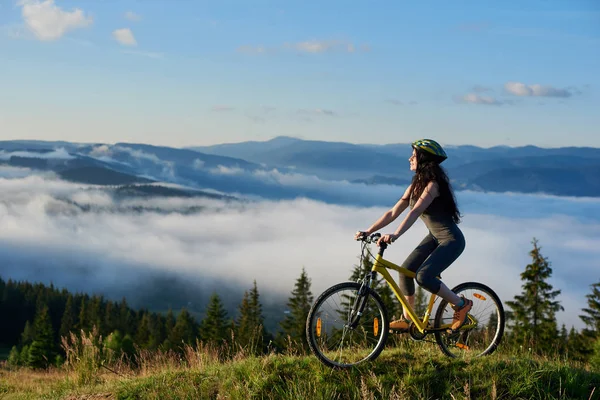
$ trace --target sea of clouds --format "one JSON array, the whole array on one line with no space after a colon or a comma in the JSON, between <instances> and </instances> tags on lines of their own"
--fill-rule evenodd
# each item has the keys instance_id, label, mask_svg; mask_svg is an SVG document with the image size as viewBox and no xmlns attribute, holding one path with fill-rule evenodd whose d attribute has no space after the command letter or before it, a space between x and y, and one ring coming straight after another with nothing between
<instances>
[{"instance_id":1,"label":"sea of clouds","mask_svg":"<svg viewBox=\"0 0 600 400\"><path fill-rule=\"evenodd\" d=\"M70 289L105 294L118 298L135 296L134 288L148 275L166 273L181 277L204 291L213 291L221 278L246 290L255 279L264 299L288 297L303 267L311 279L315 297L327 287L347 279L358 260L360 245L352 239L356 230L365 229L385 212L402 193L402 187L333 183L326 187L318 183L321 192L331 191L332 198L347 195L372 200L373 206L337 204L299 197L291 200L255 200L247 202L226 202L204 199L140 199L116 200L101 189L62 181L51 174L34 174L27 169L0 167L0 274L2 278L45 282ZM583 326L579 317L592 283L600 281L600 199L514 194L489 194L457 191L457 198L464 217L460 226L468 240L465 252L442 276L450 287L464 281L480 281L492 287L505 302L521 292L520 274L530 261L531 239L537 238L544 254L551 262L553 273L550 283L562 292L559 298L565 310L558 314L559 322L579 329ZM419 221L387 251L385 257L399 264L427 233L424 225ZM115 205L118 200L119 205L157 207L168 212L124 212ZM201 212L186 215L174 211L201 205ZM397 226L398 220L382 233L390 232ZM91 206L92 211L82 212L81 205Z\"/></svg>"}]
</instances>

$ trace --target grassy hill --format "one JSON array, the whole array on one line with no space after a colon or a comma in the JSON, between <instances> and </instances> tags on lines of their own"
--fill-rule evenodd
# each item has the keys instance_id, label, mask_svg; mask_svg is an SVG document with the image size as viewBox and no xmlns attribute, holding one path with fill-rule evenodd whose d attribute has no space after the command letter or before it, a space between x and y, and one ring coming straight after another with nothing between
<instances>
[{"instance_id":1,"label":"grassy hill","mask_svg":"<svg viewBox=\"0 0 600 400\"><path fill-rule=\"evenodd\" d=\"M600 372L592 372L589 366L567 363L561 360L498 352L486 358L457 360L444 357L433 344L401 341L397 346L389 346L375 362L349 370L332 370L323 366L313 356L273 355L262 357L246 357L241 353L226 361L220 361L218 353L210 350L188 351L182 359L165 355L147 355L139 359L139 368L135 370L113 366L109 370L104 368L90 369L89 365L77 365L69 371L59 370L44 372L0 369L0 397L4 399L184 399L450 399L600 399Z\"/></svg>"}]
</instances>

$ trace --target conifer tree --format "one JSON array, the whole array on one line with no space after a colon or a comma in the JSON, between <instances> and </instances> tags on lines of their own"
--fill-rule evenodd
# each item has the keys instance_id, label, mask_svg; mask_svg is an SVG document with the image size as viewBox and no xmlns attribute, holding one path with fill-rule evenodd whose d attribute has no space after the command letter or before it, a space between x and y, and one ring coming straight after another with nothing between
<instances>
[{"instance_id":1,"label":"conifer tree","mask_svg":"<svg viewBox=\"0 0 600 400\"><path fill-rule=\"evenodd\" d=\"M89 324L88 323L88 318L87 305L86 296L81 297L81 303L80 303L78 319L77 326L77 331L82 330L87 332L90 328Z\"/></svg>"},{"instance_id":2,"label":"conifer tree","mask_svg":"<svg viewBox=\"0 0 600 400\"><path fill-rule=\"evenodd\" d=\"M585 323L586 327L583 332L586 335L592 338L596 338L600 337L600 282L591 285L591 293L586 295L588 306L582 310L585 314L580 316L581 320Z\"/></svg>"},{"instance_id":3,"label":"conifer tree","mask_svg":"<svg viewBox=\"0 0 600 400\"><path fill-rule=\"evenodd\" d=\"M29 345L33 342L34 338L34 330L32 326L29 321L27 321L21 335L21 343L24 347L24 345Z\"/></svg>"},{"instance_id":4,"label":"conifer tree","mask_svg":"<svg viewBox=\"0 0 600 400\"><path fill-rule=\"evenodd\" d=\"M259 293L257 287L256 280L250 292L245 291L243 299L239 307L239 315L236 326L236 341L238 345L253 354L259 354L265 350L266 345L265 341L267 337L267 333L264 327L264 318L262 314L262 306L259 300Z\"/></svg>"},{"instance_id":5,"label":"conifer tree","mask_svg":"<svg viewBox=\"0 0 600 400\"><path fill-rule=\"evenodd\" d=\"M294 289L287 303L288 313L285 318L280 324L282 329L284 343L287 343L288 338L298 348L306 350L308 347L305 329L307 317L313 302L313 298L311 290L311 281L306 273L305 268L303 268L300 276L296 281Z\"/></svg>"},{"instance_id":6,"label":"conifer tree","mask_svg":"<svg viewBox=\"0 0 600 400\"><path fill-rule=\"evenodd\" d=\"M227 320L227 313L219 296L217 293L213 293L207 306L205 318L202 321L200 325L200 336L203 341L216 344L220 344L230 338L231 333L230 325Z\"/></svg>"},{"instance_id":7,"label":"conifer tree","mask_svg":"<svg viewBox=\"0 0 600 400\"><path fill-rule=\"evenodd\" d=\"M117 328L118 317L116 314L114 305L112 301L107 301L104 306L104 309L102 319L101 329L100 331L103 336L106 337Z\"/></svg>"},{"instance_id":8,"label":"conifer tree","mask_svg":"<svg viewBox=\"0 0 600 400\"><path fill-rule=\"evenodd\" d=\"M59 332L59 337L63 337L68 336L70 331L73 329L75 322L75 315L73 300L73 296L69 294L67 298L67 302L66 303L64 312L61 320L61 324Z\"/></svg>"},{"instance_id":9,"label":"conifer tree","mask_svg":"<svg viewBox=\"0 0 600 400\"><path fill-rule=\"evenodd\" d=\"M172 309L173 308L169 307L166 317L165 324L165 338L160 347L164 350L174 349L174 345L169 338L173 329L175 324L175 320Z\"/></svg>"},{"instance_id":10,"label":"conifer tree","mask_svg":"<svg viewBox=\"0 0 600 400\"><path fill-rule=\"evenodd\" d=\"M35 368L44 368L48 366L54 358L54 351L53 330L47 306L42 306L36 314L33 327L34 333L34 339L30 346L28 358L28 365Z\"/></svg>"},{"instance_id":11,"label":"conifer tree","mask_svg":"<svg viewBox=\"0 0 600 400\"><path fill-rule=\"evenodd\" d=\"M150 318L149 314L144 312L138 326L135 337L135 343L142 348L147 348L149 343L150 337Z\"/></svg>"},{"instance_id":12,"label":"conifer tree","mask_svg":"<svg viewBox=\"0 0 600 400\"><path fill-rule=\"evenodd\" d=\"M589 347L585 345L587 344L582 334L576 331L573 325L568 336L567 344L568 358L572 360L579 361L585 361L589 354Z\"/></svg>"},{"instance_id":13,"label":"conifer tree","mask_svg":"<svg viewBox=\"0 0 600 400\"><path fill-rule=\"evenodd\" d=\"M163 323L160 317L154 313L150 314L149 327L149 331L150 335L147 347L148 349L153 350L158 349L160 345L165 339L165 328Z\"/></svg>"},{"instance_id":14,"label":"conifer tree","mask_svg":"<svg viewBox=\"0 0 600 400\"><path fill-rule=\"evenodd\" d=\"M182 308L177 317L175 325L171 331L168 338L174 349L182 350L186 344L189 345L194 345L196 338L196 329L194 321L190 313L186 308Z\"/></svg>"},{"instance_id":15,"label":"conifer tree","mask_svg":"<svg viewBox=\"0 0 600 400\"><path fill-rule=\"evenodd\" d=\"M16 346L13 346L10 351L9 356L7 361L8 365L13 366L17 366L21 365L21 362L20 353Z\"/></svg>"},{"instance_id":16,"label":"conifer tree","mask_svg":"<svg viewBox=\"0 0 600 400\"><path fill-rule=\"evenodd\" d=\"M532 349L533 352L541 353L553 351L557 336L557 325L555 313L564 309L555 298L560 294L561 290L555 290L547 281L552 273L549 260L541 255L541 249L538 245L538 241L534 238L532 242L534 247L530 252L532 262L526 266L525 271L521 274L523 293L514 297L514 301L506 301L507 306L512 310L506 313L509 326L511 330L511 336L517 345Z\"/></svg>"}]
</instances>

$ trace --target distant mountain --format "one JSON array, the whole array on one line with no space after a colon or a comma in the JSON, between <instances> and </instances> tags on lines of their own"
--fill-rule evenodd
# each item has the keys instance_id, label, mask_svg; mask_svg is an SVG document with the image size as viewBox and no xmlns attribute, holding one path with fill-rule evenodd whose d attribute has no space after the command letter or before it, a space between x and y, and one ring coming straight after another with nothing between
<instances>
[{"instance_id":1,"label":"distant mountain","mask_svg":"<svg viewBox=\"0 0 600 400\"><path fill-rule=\"evenodd\" d=\"M84 167L74 168L63 170L58 173L60 177L68 181L82 183L97 185L124 185L134 183L144 183L153 182L152 180L127 174L112 170L107 168L91 166L86 166Z\"/></svg>"},{"instance_id":2,"label":"distant mountain","mask_svg":"<svg viewBox=\"0 0 600 400\"><path fill-rule=\"evenodd\" d=\"M503 192L541 193L568 196L581 196L600 197L600 162L599 165L579 167L537 167L497 169L478 176L472 180L471 184L486 191Z\"/></svg>"},{"instance_id":3,"label":"distant mountain","mask_svg":"<svg viewBox=\"0 0 600 400\"><path fill-rule=\"evenodd\" d=\"M309 141L286 137L278 137L263 143L262 147L256 142L244 142L237 144L220 145L204 147L192 147L197 151L225 156L235 156L272 167L285 168L302 173L313 174L326 179L346 179L350 180L370 178L374 174L396 176L408 178L411 172L407 170L409 153L403 154L396 154L371 150L367 146L341 142Z\"/></svg>"},{"instance_id":4,"label":"distant mountain","mask_svg":"<svg viewBox=\"0 0 600 400\"><path fill-rule=\"evenodd\" d=\"M339 191L333 188L348 188L347 183L335 183L331 181L343 181L356 184L407 186L414 175L408 168L408 158L411 152L410 143L401 143L381 145L305 140L282 136L263 142L253 141L183 149L134 143L100 144L82 144L63 142L19 141L0 141L0 164L36 170L53 171L65 180L87 184L121 186L164 182L203 191L230 194L237 198L246 196L273 199L292 199L300 196L338 204L373 204L369 197L349 195L346 189ZM600 181L596 178L600 167L600 149L567 147L559 148L542 148L534 146L513 147L503 146L484 148L473 146L445 146L450 158L442 164L447 169L455 189L503 192L507 191L575 196L600 196ZM131 190L125 193L142 196L138 189L134 194ZM156 188L142 195L151 195ZM176 195L163 191L162 195Z\"/></svg>"},{"instance_id":5,"label":"distant mountain","mask_svg":"<svg viewBox=\"0 0 600 400\"><path fill-rule=\"evenodd\" d=\"M600 148L578 147L544 148L529 145L520 147L498 146L487 148L467 145L463 146L445 146L449 157L442 165L446 168L456 188L464 189L498 191L539 192L573 196L600 196L600 184L593 177L600 166ZM287 137L279 137L263 143L262 151L259 142L244 142L237 144L219 145L194 148L205 152L224 156L234 154L238 157L277 167L294 166L298 172L314 174L325 179L342 179L357 183L408 185L413 174L408 170L408 158L412 150L409 143L379 145L300 140Z\"/></svg>"}]
</instances>

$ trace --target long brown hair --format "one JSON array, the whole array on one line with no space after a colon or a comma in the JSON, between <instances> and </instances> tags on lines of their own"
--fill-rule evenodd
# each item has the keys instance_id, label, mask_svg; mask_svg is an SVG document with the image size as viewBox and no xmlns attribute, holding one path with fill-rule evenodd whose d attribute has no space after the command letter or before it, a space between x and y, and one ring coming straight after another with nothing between
<instances>
[{"instance_id":1,"label":"long brown hair","mask_svg":"<svg viewBox=\"0 0 600 400\"><path fill-rule=\"evenodd\" d=\"M461 214L460 214L450 181L445 171L440 165L441 159L420 149L416 149L417 165L416 172L412 180L412 184L410 196L416 200L420 197L423 191L429 182L433 181L437 182L439 189L439 197L434 200L440 201L442 205L441 208L450 215L455 223L460 223Z\"/></svg>"}]
</instances>

